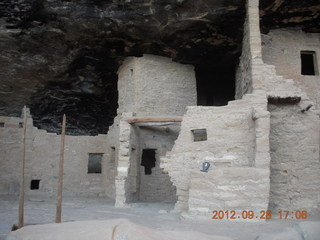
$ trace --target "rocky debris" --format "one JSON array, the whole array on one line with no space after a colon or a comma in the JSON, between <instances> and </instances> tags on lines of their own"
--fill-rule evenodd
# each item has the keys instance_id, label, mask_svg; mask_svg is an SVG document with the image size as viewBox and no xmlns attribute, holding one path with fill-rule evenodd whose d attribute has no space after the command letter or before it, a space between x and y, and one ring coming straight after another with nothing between
<instances>
[{"instance_id":1,"label":"rocky debris","mask_svg":"<svg viewBox=\"0 0 320 240\"><path fill-rule=\"evenodd\" d=\"M126 239L127 240L160 240L164 239L171 240L181 239L190 240L198 239L205 240L231 240L230 238L226 237L207 235L202 233L187 231L162 231L137 225L125 219L114 219L116 220L96 221L84 221L70 222L58 224L49 224L28 226L13 232L8 235L7 240L25 240L29 239L38 240L47 240L51 239L68 240L72 239L85 240L89 239L102 240Z\"/></svg>"}]
</instances>

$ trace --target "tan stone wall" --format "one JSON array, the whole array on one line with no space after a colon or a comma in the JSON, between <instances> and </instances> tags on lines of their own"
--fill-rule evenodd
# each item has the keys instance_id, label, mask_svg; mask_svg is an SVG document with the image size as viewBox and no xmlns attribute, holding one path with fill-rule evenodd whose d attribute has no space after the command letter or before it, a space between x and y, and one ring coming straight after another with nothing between
<instances>
[{"instance_id":1,"label":"tan stone wall","mask_svg":"<svg viewBox=\"0 0 320 240\"><path fill-rule=\"evenodd\" d=\"M65 144L64 185L64 195L109 195L111 198L114 194L114 173L110 161L110 150L107 135L101 135L97 136L66 136ZM26 145L26 193L29 195L38 195L45 194L51 196L56 195L60 145L60 135L53 134L33 127L31 118L28 118ZM0 122L5 122L5 127L0 129L1 140L0 149L1 159L0 188L1 194L18 194L20 171L20 164L22 156L22 134L23 129L18 127L18 123L23 121L17 118L0 117ZM87 174L89 153L103 153L102 166L102 174ZM30 190L30 181L33 179L40 179L40 186L39 190Z\"/></svg>"},{"instance_id":2,"label":"tan stone wall","mask_svg":"<svg viewBox=\"0 0 320 240\"><path fill-rule=\"evenodd\" d=\"M259 199L262 195L266 197L261 203L261 205L251 206L256 210L266 210L268 205L269 183L269 167L270 163L269 148L269 114L266 110L266 99L257 95L246 95L244 100L238 100L230 102L228 106L218 107L189 107L187 113L184 115L181 127L181 132L172 150L166 156L161 158L161 166L168 172L172 182L177 188L177 192L178 200L175 206L175 210L179 212L192 210L191 215L197 212L201 215L210 214L210 206L217 204L217 198L208 199L197 206L198 210L191 204L198 201L196 195L190 195L191 183L202 179L192 179L206 176L204 175L191 174L195 171L200 172L203 162L209 162L213 171L227 168L231 173L233 168L237 169L242 167L254 170L258 168L265 174L260 178L265 183L261 188L257 188L256 195L251 197ZM196 129L207 129L207 141L194 142L191 130ZM219 194L213 185L209 184L206 191ZM246 191L234 193L234 199L241 198ZM228 176L229 181L236 181L238 174ZM248 180L247 174L242 174L240 178L244 182ZM236 207L243 207L241 200ZM195 186L193 191L197 191Z\"/></svg>"},{"instance_id":3,"label":"tan stone wall","mask_svg":"<svg viewBox=\"0 0 320 240\"><path fill-rule=\"evenodd\" d=\"M317 108L319 108L320 100L320 78L319 74L320 64L320 34L305 33L300 30L279 29L270 31L267 35L262 35L263 44L262 42L263 58L264 62L271 65L274 65L277 74L289 79L293 79L296 86L302 89L315 104ZM316 62L316 68L319 70L315 76L303 75L301 73L301 63L300 52L303 51L315 51L317 59ZM285 79L278 79L281 84L285 84Z\"/></svg>"},{"instance_id":4,"label":"tan stone wall","mask_svg":"<svg viewBox=\"0 0 320 240\"><path fill-rule=\"evenodd\" d=\"M189 204L189 215L192 217L197 217L202 215L207 219L213 216L211 211L220 210L236 211L237 215L241 215L242 211L254 211L256 217L261 215L260 211L265 211L269 200L269 191L265 191L269 189L269 170L265 169L248 167L223 168L214 168L207 173L192 171L191 176L188 206ZM261 220L255 218L248 221L252 222ZM234 221L242 221L246 219L235 219Z\"/></svg>"},{"instance_id":5,"label":"tan stone wall","mask_svg":"<svg viewBox=\"0 0 320 240\"><path fill-rule=\"evenodd\" d=\"M271 113L271 130L270 134L271 166L271 182L270 203L269 208L275 212L282 210L294 211L297 210L306 210L313 215L319 214L320 204L320 185L319 136L320 128L319 123L319 117L311 112L301 113L299 106L295 105L269 105L268 109Z\"/></svg>"},{"instance_id":6,"label":"tan stone wall","mask_svg":"<svg viewBox=\"0 0 320 240\"><path fill-rule=\"evenodd\" d=\"M118 113L127 112L133 112L140 116L180 116L184 114L186 110L186 106L192 106L197 104L196 89L196 80L193 66L180 64L175 62L168 58L151 55L144 55L140 58L134 57L127 58L118 71L119 77L118 83L119 97L119 106Z\"/></svg>"}]
</instances>

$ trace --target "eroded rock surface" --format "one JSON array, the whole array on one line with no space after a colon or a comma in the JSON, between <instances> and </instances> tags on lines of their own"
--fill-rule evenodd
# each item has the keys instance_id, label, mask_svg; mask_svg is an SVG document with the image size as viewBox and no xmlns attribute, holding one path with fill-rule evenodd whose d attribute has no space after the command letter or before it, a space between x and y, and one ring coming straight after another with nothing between
<instances>
[{"instance_id":1,"label":"eroded rock surface","mask_svg":"<svg viewBox=\"0 0 320 240\"><path fill-rule=\"evenodd\" d=\"M245 0L226 0L222 1L202 0L94 0L71 1L45 0L3 0L0 4L0 115L19 116L23 105L29 106L36 126L52 132L59 132L62 114L66 113L68 118L67 133L74 135L94 135L107 132L116 114L118 94L117 89L117 70L126 56L140 56L144 53L148 53L170 57L175 61L195 65L198 82L216 82L220 94L228 95L228 99L233 99L234 73L240 55L245 13ZM266 25L268 29L280 26L297 26L319 31L315 24L320 16L315 10L317 5L316 1L294 1L266 1L261 1L262 24ZM295 21L283 17L291 14L294 9ZM231 87L231 92L224 89Z\"/></svg>"}]
</instances>

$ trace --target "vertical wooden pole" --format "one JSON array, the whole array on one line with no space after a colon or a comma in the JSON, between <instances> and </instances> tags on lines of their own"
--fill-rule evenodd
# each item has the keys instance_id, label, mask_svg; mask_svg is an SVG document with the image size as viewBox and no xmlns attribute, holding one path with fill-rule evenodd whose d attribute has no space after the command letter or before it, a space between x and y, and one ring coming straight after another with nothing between
<instances>
[{"instance_id":1,"label":"vertical wooden pole","mask_svg":"<svg viewBox=\"0 0 320 240\"><path fill-rule=\"evenodd\" d=\"M62 204L62 200L63 184L63 176L64 168L63 170L64 160L64 154L65 136L65 130L66 120L66 116L64 113L63 118L62 124L61 139L60 152L59 171L58 185L58 189L57 196L58 194L57 200L56 217L55 222L57 223L61 223Z\"/></svg>"},{"instance_id":2,"label":"vertical wooden pole","mask_svg":"<svg viewBox=\"0 0 320 240\"><path fill-rule=\"evenodd\" d=\"M26 106L24 106L23 111L23 115L24 119L23 124L23 132L22 143L23 147L22 152L21 169L20 184L19 203L19 217L18 228L22 228L24 225L24 208L25 182L25 166L26 146L26 138L27 118L27 111Z\"/></svg>"}]
</instances>

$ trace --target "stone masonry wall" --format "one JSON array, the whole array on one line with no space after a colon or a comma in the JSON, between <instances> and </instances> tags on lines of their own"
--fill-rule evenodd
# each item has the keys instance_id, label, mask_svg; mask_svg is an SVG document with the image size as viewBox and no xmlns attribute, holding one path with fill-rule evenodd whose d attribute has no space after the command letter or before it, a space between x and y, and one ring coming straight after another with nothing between
<instances>
[{"instance_id":1,"label":"stone masonry wall","mask_svg":"<svg viewBox=\"0 0 320 240\"><path fill-rule=\"evenodd\" d=\"M251 197L262 203L251 207L257 210L266 210L268 205L269 183L269 167L270 163L269 148L269 114L266 110L266 99L258 95L245 95L244 99L230 102L228 106L218 107L188 107L188 112L184 115L181 127L181 132L172 150L166 156L161 158L161 162L160 167L163 167L169 174L173 183L177 188L177 194L178 200L175 206L175 210L179 212L185 211L189 211L189 214L206 215L210 215L210 211L215 210L209 208L216 205L220 202L219 198L213 198L205 200L200 203L197 194L190 195L190 191L197 192L197 187L192 184L200 180L203 175L193 174L194 170L199 173L203 162L210 162L212 171L232 171L232 169L244 168L249 170L242 171L241 180L245 182L248 178L246 171L256 171L264 172L260 180L264 182L262 187L257 189L256 194ZM196 129L206 129L207 133L207 141L194 142L191 130ZM213 184L209 184L206 191L210 191L214 194L219 194ZM231 175L227 177L231 181L237 181L239 175ZM234 199L241 198L245 191L235 193ZM233 207L243 207L241 201ZM262 196L267 197L261 201Z\"/></svg>"},{"instance_id":2,"label":"stone masonry wall","mask_svg":"<svg viewBox=\"0 0 320 240\"><path fill-rule=\"evenodd\" d=\"M166 152L171 150L180 130L180 126L172 126L144 127L140 127L140 132L139 136L140 140L140 147L141 151L139 157L137 161L140 168L140 180L139 199L140 201L155 202L176 202L176 188L170 180L168 173L164 172L160 167L160 157L165 156ZM152 170L152 175L145 175L144 168L141 164L141 155L143 149L156 149L156 166Z\"/></svg>"},{"instance_id":3,"label":"stone masonry wall","mask_svg":"<svg viewBox=\"0 0 320 240\"><path fill-rule=\"evenodd\" d=\"M198 171L192 171L191 176L188 205L189 205L188 217L197 217L204 215L203 217L207 219L212 215L212 211L219 210L226 210L230 211L234 210L239 216L242 211L255 211L255 216L261 216L260 210L265 210L269 200L269 173L268 169L245 167L223 167L221 168L214 168L207 173L205 173ZM235 219L235 221L242 221L245 219ZM258 219L251 219L250 222L257 220Z\"/></svg>"},{"instance_id":4,"label":"stone masonry wall","mask_svg":"<svg viewBox=\"0 0 320 240\"><path fill-rule=\"evenodd\" d=\"M286 78L293 79L295 85L302 89L315 104L317 108L319 108L320 100L320 78L319 74L320 64L320 34L313 33L305 33L300 30L279 29L270 31L267 35L262 35L262 41L263 61L268 64L275 66L276 73ZM317 60L316 58L315 60L317 72L314 76L301 74L301 61L300 52L302 51L315 51ZM281 82L281 79L277 80Z\"/></svg>"},{"instance_id":5,"label":"stone masonry wall","mask_svg":"<svg viewBox=\"0 0 320 240\"><path fill-rule=\"evenodd\" d=\"M319 214L320 204L320 173L319 150L319 134L320 130L319 123L319 117L311 112L302 113L300 107L296 105L272 105L270 104L268 108L271 113L271 126L270 139L271 161L271 183L270 202L269 209L274 211L285 210L293 211L298 210L308 210L309 214Z\"/></svg>"},{"instance_id":6,"label":"stone masonry wall","mask_svg":"<svg viewBox=\"0 0 320 240\"><path fill-rule=\"evenodd\" d=\"M171 59L159 56L145 54L141 58L133 57L127 58L118 71L119 75L118 85L119 95L119 105L118 114L124 112L133 112L140 116L180 116L184 114L186 110L186 106L192 106L197 104L196 81L195 76L194 67L190 65L186 65L173 62Z\"/></svg>"},{"instance_id":7,"label":"stone masonry wall","mask_svg":"<svg viewBox=\"0 0 320 240\"><path fill-rule=\"evenodd\" d=\"M107 195L112 197L113 193L114 183L111 183L108 175L112 175L109 167L110 165L107 144L107 139L106 135L92 136L66 136L65 142L64 185L64 195L83 195L87 196L98 195ZM56 194L60 147L60 142L61 136L37 129L32 124L32 118L28 118L26 145L26 193L29 195L46 195L52 196ZM1 194L18 194L19 190L20 168L20 164L22 156L22 140L23 128L19 128L19 123L23 119L6 117L0 117L0 122L4 122L4 127L0 129L0 152L1 156L0 191ZM102 174L87 174L89 153L104 153L102 161ZM39 190L30 190L30 183L32 179L40 180Z\"/></svg>"},{"instance_id":8,"label":"stone masonry wall","mask_svg":"<svg viewBox=\"0 0 320 240\"><path fill-rule=\"evenodd\" d=\"M253 92L252 91L252 77L251 60L252 62L251 53L250 42L249 40L250 34L249 19L247 14L246 20L244 24L244 31L242 45L242 52L239 61L239 65L236 71L236 78L235 83L236 81L235 99L240 99L242 98L244 94Z\"/></svg>"}]
</instances>

